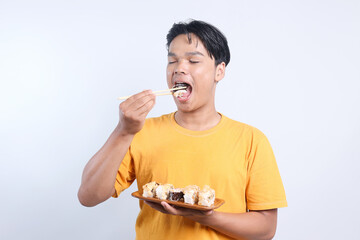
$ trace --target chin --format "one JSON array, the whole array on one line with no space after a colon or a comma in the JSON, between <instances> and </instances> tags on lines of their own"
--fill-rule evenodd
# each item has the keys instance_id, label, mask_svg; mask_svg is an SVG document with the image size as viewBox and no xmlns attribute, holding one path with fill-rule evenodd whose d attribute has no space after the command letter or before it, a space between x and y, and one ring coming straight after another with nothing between
<instances>
[{"instance_id":1,"label":"chin","mask_svg":"<svg viewBox=\"0 0 360 240\"><path fill-rule=\"evenodd\" d=\"M195 111L199 108L194 107L193 105L187 104L182 104L176 103L177 107L177 110L180 112L186 113L190 113Z\"/></svg>"},{"instance_id":2,"label":"chin","mask_svg":"<svg viewBox=\"0 0 360 240\"><path fill-rule=\"evenodd\" d=\"M189 106L190 105L185 106L184 104L180 104L176 103L177 107L177 110L181 112L187 112L185 113L192 112L194 109Z\"/></svg>"}]
</instances>

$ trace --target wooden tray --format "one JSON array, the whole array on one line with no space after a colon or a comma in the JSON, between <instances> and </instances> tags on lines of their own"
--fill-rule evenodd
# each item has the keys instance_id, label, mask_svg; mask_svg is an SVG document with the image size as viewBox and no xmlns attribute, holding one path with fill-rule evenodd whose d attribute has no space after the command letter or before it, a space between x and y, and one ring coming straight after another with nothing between
<instances>
[{"instance_id":1,"label":"wooden tray","mask_svg":"<svg viewBox=\"0 0 360 240\"><path fill-rule=\"evenodd\" d=\"M181 202L172 201L166 200L162 200L155 198L143 197L138 191L131 193L132 196L141 200L149 201L151 202L160 203L163 201L168 203L169 204L180 207L206 211L207 210L212 210L218 208L226 202L223 199L215 198L214 204L208 207L195 204L193 205Z\"/></svg>"}]
</instances>

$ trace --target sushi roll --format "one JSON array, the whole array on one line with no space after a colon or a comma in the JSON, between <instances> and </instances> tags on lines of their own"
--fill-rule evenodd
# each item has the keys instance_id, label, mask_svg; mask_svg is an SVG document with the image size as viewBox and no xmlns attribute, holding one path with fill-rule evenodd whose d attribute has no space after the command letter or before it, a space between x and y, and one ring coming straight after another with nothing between
<instances>
[{"instance_id":1,"label":"sushi roll","mask_svg":"<svg viewBox=\"0 0 360 240\"><path fill-rule=\"evenodd\" d=\"M156 189L156 198L163 200L167 200L169 195L169 191L174 188L172 184L160 184Z\"/></svg>"},{"instance_id":2,"label":"sushi roll","mask_svg":"<svg viewBox=\"0 0 360 240\"><path fill-rule=\"evenodd\" d=\"M190 185L184 188L184 202L192 205L198 202L198 197L199 187L195 185Z\"/></svg>"},{"instance_id":3,"label":"sushi roll","mask_svg":"<svg viewBox=\"0 0 360 240\"><path fill-rule=\"evenodd\" d=\"M183 96L187 91L185 90L178 90L172 94L174 95L174 96L178 98Z\"/></svg>"},{"instance_id":4,"label":"sushi roll","mask_svg":"<svg viewBox=\"0 0 360 240\"><path fill-rule=\"evenodd\" d=\"M215 190L210 188L210 186L206 185L199 191L199 196L198 205L206 206L208 207L214 204L215 198Z\"/></svg>"},{"instance_id":5,"label":"sushi roll","mask_svg":"<svg viewBox=\"0 0 360 240\"><path fill-rule=\"evenodd\" d=\"M170 201L174 201L183 202L184 200L184 194L183 189L179 188L173 188L175 189L170 189L169 194L169 199Z\"/></svg>"},{"instance_id":6,"label":"sushi roll","mask_svg":"<svg viewBox=\"0 0 360 240\"><path fill-rule=\"evenodd\" d=\"M156 188L160 185L157 182L153 181L154 182L150 182L144 185L143 186L143 197L150 197L154 198L155 196Z\"/></svg>"},{"instance_id":7,"label":"sushi roll","mask_svg":"<svg viewBox=\"0 0 360 240\"><path fill-rule=\"evenodd\" d=\"M173 95L177 98L183 98L181 97L190 95L192 88L188 83L182 82L178 82L172 87L177 89L172 91Z\"/></svg>"}]
</instances>

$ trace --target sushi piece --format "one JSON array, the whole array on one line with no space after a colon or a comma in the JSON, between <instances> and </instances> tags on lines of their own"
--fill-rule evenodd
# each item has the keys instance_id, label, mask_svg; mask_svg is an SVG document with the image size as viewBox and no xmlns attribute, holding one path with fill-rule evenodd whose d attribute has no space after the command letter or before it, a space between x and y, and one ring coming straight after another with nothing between
<instances>
[{"instance_id":1,"label":"sushi piece","mask_svg":"<svg viewBox=\"0 0 360 240\"><path fill-rule=\"evenodd\" d=\"M173 95L177 98L185 97L189 95L190 95L192 88L188 83L182 82L178 82L172 87L175 88L183 88L181 89L172 90Z\"/></svg>"},{"instance_id":2,"label":"sushi piece","mask_svg":"<svg viewBox=\"0 0 360 240\"><path fill-rule=\"evenodd\" d=\"M184 193L182 188L173 188L175 189L170 189L169 194L169 200L172 201L184 202Z\"/></svg>"},{"instance_id":3,"label":"sushi piece","mask_svg":"<svg viewBox=\"0 0 360 240\"><path fill-rule=\"evenodd\" d=\"M199 191L199 196L198 205L206 206L208 207L214 204L215 198L215 190L210 188L210 186L206 185Z\"/></svg>"},{"instance_id":4,"label":"sushi piece","mask_svg":"<svg viewBox=\"0 0 360 240\"><path fill-rule=\"evenodd\" d=\"M194 185L190 185L184 188L184 202L192 205L198 202L198 193L200 188L198 186Z\"/></svg>"},{"instance_id":5,"label":"sushi piece","mask_svg":"<svg viewBox=\"0 0 360 240\"><path fill-rule=\"evenodd\" d=\"M175 187L171 184L160 184L156 189L156 198L163 200L167 200L169 195L169 191Z\"/></svg>"},{"instance_id":6,"label":"sushi piece","mask_svg":"<svg viewBox=\"0 0 360 240\"><path fill-rule=\"evenodd\" d=\"M185 90L178 90L174 92L173 95L178 98L183 96L187 91Z\"/></svg>"},{"instance_id":7,"label":"sushi piece","mask_svg":"<svg viewBox=\"0 0 360 240\"><path fill-rule=\"evenodd\" d=\"M145 197L150 197L154 198L155 197L156 189L159 185L160 184L154 181L152 182L150 182L144 185L143 186L143 194L141 194Z\"/></svg>"}]
</instances>

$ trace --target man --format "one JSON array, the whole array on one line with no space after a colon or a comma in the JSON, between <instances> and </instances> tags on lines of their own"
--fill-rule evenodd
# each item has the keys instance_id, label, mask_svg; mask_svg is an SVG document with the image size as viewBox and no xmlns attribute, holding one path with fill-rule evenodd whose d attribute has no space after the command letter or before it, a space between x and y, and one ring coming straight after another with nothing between
<instances>
[{"instance_id":1,"label":"man","mask_svg":"<svg viewBox=\"0 0 360 240\"><path fill-rule=\"evenodd\" d=\"M226 203L215 211L200 211L174 207L164 202L158 204L140 201L140 211L136 224L137 239L272 239L276 231L277 215L277 208L287 206L284 190L273 153L266 137L257 129L230 119L216 111L214 102L217 83L224 78L226 65L230 62L230 53L225 36L212 25L199 21L192 21L188 23L174 24L167 36L168 56L167 83L170 88L179 83L187 85L186 93L179 97L174 97L177 108L176 112L156 118L145 119L155 103L155 95L149 90L134 95L120 104L120 116L119 123L103 147L96 153L85 167L78 195L80 202L86 206L94 206L112 196L116 197L136 179L140 190L144 184L153 181L164 183L170 183L177 187L182 187L194 184L200 186L209 185L216 190L216 197L224 199Z\"/></svg>"}]
</instances>

